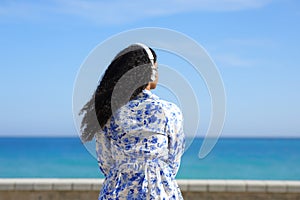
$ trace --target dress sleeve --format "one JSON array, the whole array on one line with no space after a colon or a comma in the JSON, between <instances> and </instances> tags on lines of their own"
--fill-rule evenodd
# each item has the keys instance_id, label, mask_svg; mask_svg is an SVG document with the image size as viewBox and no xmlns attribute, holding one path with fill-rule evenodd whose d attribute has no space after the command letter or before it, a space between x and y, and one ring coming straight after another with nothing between
<instances>
[{"instance_id":1,"label":"dress sleeve","mask_svg":"<svg viewBox=\"0 0 300 200\"><path fill-rule=\"evenodd\" d=\"M185 144L185 138L183 130L183 116L181 110L175 105L173 104L172 103L167 116L167 124L166 128L168 136L168 148L169 152L168 154L169 166L170 166L173 177L175 177L178 171L180 165L181 157L184 152Z\"/></svg>"},{"instance_id":2,"label":"dress sleeve","mask_svg":"<svg viewBox=\"0 0 300 200\"><path fill-rule=\"evenodd\" d=\"M100 169L105 176L106 176L109 174L110 170L113 165L114 162L112 157L111 148L111 140L104 131L99 132L101 133L97 133L96 138L96 152L98 164Z\"/></svg>"}]
</instances>

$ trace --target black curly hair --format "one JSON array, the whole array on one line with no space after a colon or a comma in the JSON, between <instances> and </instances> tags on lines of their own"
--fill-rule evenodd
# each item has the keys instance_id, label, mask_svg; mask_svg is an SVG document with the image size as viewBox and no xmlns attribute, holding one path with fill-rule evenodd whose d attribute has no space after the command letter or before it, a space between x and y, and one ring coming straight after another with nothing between
<instances>
[{"instance_id":1,"label":"black curly hair","mask_svg":"<svg viewBox=\"0 0 300 200\"><path fill-rule=\"evenodd\" d=\"M145 49L138 45L134 44L126 48L119 53L117 55L112 61L106 70L92 97L83 107L78 114L83 116L80 129L81 129L81 141L86 142L92 140L95 134L101 130L104 126L113 113L112 105L115 110L127 103L128 99L122 99L117 102L116 101L112 102L113 91L121 78L126 74L125 82L122 79L122 84L117 86L121 88L122 94L129 94L130 101L143 91L151 80L152 66L151 62ZM149 48L153 55L155 64L157 58L156 54L153 49ZM140 85L136 88L131 88L138 83ZM133 71L139 67L143 70L139 70ZM132 73L126 73L130 71Z\"/></svg>"}]
</instances>

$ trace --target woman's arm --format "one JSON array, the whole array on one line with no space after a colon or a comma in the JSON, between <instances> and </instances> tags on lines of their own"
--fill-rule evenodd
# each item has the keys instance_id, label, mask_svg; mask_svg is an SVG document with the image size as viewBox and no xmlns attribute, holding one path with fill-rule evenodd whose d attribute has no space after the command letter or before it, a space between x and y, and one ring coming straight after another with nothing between
<instances>
[{"instance_id":1,"label":"woman's arm","mask_svg":"<svg viewBox=\"0 0 300 200\"><path fill-rule=\"evenodd\" d=\"M110 170L113 165L114 162L112 157L111 148L111 143L110 139L104 131L100 131L102 132L96 134L96 151L98 163L100 169L106 177L109 174Z\"/></svg>"},{"instance_id":2,"label":"woman's arm","mask_svg":"<svg viewBox=\"0 0 300 200\"><path fill-rule=\"evenodd\" d=\"M180 110L175 104L171 104L167 117L167 124L168 144L169 153L168 155L169 161L169 165L171 169L173 177L175 177L178 171L180 165L181 157L184 152L185 142L185 138L183 130L183 118L182 114Z\"/></svg>"}]
</instances>

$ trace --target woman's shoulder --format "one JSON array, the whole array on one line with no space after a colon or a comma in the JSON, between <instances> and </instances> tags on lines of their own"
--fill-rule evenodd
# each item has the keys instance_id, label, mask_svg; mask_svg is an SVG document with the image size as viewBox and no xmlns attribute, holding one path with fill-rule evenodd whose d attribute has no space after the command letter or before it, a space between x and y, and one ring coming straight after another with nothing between
<instances>
[{"instance_id":1,"label":"woman's shoulder","mask_svg":"<svg viewBox=\"0 0 300 200\"><path fill-rule=\"evenodd\" d=\"M152 106L149 106L151 110L151 107L154 108L154 105L156 108L154 109L159 110L160 110L160 112L164 117L166 120L172 123L174 123L178 122L183 121L183 115L181 110L175 103L165 100L161 99L157 99L153 101L152 102Z\"/></svg>"},{"instance_id":2,"label":"woman's shoulder","mask_svg":"<svg viewBox=\"0 0 300 200\"><path fill-rule=\"evenodd\" d=\"M152 101L152 102L162 106L164 108L176 110L180 111L180 109L175 103L162 99L155 94L148 91L150 93L149 98L150 96L149 100Z\"/></svg>"},{"instance_id":3,"label":"woman's shoulder","mask_svg":"<svg viewBox=\"0 0 300 200\"><path fill-rule=\"evenodd\" d=\"M159 98L159 103L165 108L167 109L178 110L179 112L180 108L174 103L166 100L160 99Z\"/></svg>"},{"instance_id":4,"label":"woman's shoulder","mask_svg":"<svg viewBox=\"0 0 300 200\"><path fill-rule=\"evenodd\" d=\"M160 99L159 102L161 105L164 111L165 109L166 113L172 113L170 114L174 113L178 115L182 115L181 109L174 103L169 101Z\"/></svg>"}]
</instances>

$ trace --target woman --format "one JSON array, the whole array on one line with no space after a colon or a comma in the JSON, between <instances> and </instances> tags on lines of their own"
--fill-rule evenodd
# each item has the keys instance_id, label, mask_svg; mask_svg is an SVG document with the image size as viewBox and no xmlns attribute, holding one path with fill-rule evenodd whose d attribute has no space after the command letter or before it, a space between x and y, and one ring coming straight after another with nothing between
<instances>
[{"instance_id":1,"label":"woman","mask_svg":"<svg viewBox=\"0 0 300 200\"><path fill-rule=\"evenodd\" d=\"M179 188L175 180L175 177L179 168L181 157L184 151L183 117L179 108L174 104L161 99L149 90L155 89L158 81L156 55L154 51L143 44L138 43L131 45L119 53L113 60L106 70L99 85L98 86L93 97L83 108L80 114L84 114L83 120L81 125L82 131L82 141L88 141L95 137L96 141L96 150L99 166L105 177L102 189L98 199L183 199ZM95 125L96 120L100 128Z\"/></svg>"}]
</instances>

